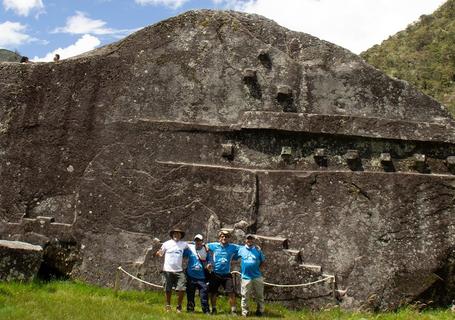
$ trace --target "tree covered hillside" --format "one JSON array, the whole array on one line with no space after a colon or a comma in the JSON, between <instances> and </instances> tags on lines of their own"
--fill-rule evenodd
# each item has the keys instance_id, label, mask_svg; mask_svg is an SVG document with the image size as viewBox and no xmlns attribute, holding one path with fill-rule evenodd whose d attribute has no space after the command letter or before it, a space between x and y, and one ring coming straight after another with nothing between
<instances>
[{"instance_id":1,"label":"tree covered hillside","mask_svg":"<svg viewBox=\"0 0 455 320\"><path fill-rule=\"evenodd\" d=\"M19 62L21 57L21 56L14 52L4 49L0 49L0 62L4 61L9 62Z\"/></svg>"},{"instance_id":2,"label":"tree covered hillside","mask_svg":"<svg viewBox=\"0 0 455 320\"><path fill-rule=\"evenodd\" d=\"M427 94L435 98L448 108L452 115L455 115L455 0L449 0L431 15L424 15L416 22L400 32L386 40L380 45L376 45L361 54L366 61L391 76L405 80L414 85Z\"/></svg>"}]
</instances>

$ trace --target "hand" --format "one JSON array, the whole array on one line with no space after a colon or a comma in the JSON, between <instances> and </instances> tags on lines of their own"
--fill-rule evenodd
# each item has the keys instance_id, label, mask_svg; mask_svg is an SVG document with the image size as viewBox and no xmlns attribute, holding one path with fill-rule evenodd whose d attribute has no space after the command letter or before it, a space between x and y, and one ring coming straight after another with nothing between
<instances>
[{"instance_id":1,"label":"hand","mask_svg":"<svg viewBox=\"0 0 455 320\"><path fill-rule=\"evenodd\" d=\"M264 267L264 263L261 263L259 267L260 272L263 273L264 273L265 268Z\"/></svg>"},{"instance_id":2,"label":"hand","mask_svg":"<svg viewBox=\"0 0 455 320\"><path fill-rule=\"evenodd\" d=\"M210 264L207 264L206 269L210 272L214 271L213 270L213 268L212 264L208 263Z\"/></svg>"},{"instance_id":3,"label":"hand","mask_svg":"<svg viewBox=\"0 0 455 320\"><path fill-rule=\"evenodd\" d=\"M159 257L163 257L164 256L164 252L162 250L158 250L155 255Z\"/></svg>"}]
</instances>

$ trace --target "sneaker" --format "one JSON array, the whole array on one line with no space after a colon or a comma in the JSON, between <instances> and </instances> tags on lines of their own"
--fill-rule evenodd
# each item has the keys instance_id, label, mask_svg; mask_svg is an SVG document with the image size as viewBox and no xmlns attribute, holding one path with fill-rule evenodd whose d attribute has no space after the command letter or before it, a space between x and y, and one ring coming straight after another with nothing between
<instances>
[{"instance_id":1,"label":"sneaker","mask_svg":"<svg viewBox=\"0 0 455 320\"><path fill-rule=\"evenodd\" d=\"M170 305L166 305L165 307L165 311L168 312L172 311L171 310L171 306Z\"/></svg>"},{"instance_id":2,"label":"sneaker","mask_svg":"<svg viewBox=\"0 0 455 320\"><path fill-rule=\"evenodd\" d=\"M255 316L260 317L264 314L260 311L258 309L255 313Z\"/></svg>"},{"instance_id":3,"label":"sneaker","mask_svg":"<svg viewBox=\"0 0 455 320\"><path fill-rule=\"evenodd\" d=\"M179 313L183 312L182 311L182 306L177 306L176 308L176 312Z\"/></svg>"},{"instance_id":4,"label":"sneaker","mask_svg":"<svg viewBox=\"0 0 455 320\"><path fill-rule=\"evenodd\" d=\"M210 309L206 308L207 309L203 309L202 312L205 314L210 314Z\"/></svg>"}]
</instances>

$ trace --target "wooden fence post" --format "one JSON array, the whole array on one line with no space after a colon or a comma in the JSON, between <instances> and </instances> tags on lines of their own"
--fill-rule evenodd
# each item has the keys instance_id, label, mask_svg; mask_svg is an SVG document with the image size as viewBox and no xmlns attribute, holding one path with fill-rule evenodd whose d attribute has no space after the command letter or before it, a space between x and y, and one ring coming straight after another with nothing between
<instances>
[{"instance_id":1,"label":"wooden fence post","mask_svg":"<svg viewBox=\"0 0 455 320\"><path fill-rule=\"evenodd\" d=\"M120 274L121 270L119 269L122 267L118 267L116 270L114 286L114 292L116 296L118 293L118 292L120 285Z\"/></svg>"}]
</instances>

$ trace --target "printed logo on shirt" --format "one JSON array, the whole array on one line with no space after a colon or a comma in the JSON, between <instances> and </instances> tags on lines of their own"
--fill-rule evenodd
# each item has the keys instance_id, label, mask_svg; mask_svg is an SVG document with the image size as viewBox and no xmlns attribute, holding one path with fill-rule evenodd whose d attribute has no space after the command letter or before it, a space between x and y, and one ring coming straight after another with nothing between
<instances>
[{"instance_id":1,"label":"printed logo on shirt","mask_svg":"<svg viewBox=\"0 0 455 320\"><path fill-rule=\"evenodd\" d=\"M181 255L183 254L183 250L182 250L178 249L180 250L170 251L170 250L166 252L171 255L177 255L175 256Z\"/></svg>"},{"instance_id":2,"label":"printed logo on shirt","mask_svg":"<svg viewBox=\"0 0 455 320\"><path fill-rule=\"evenodd\" d=\"M255 263L257 259L257 257L256 256L252 254L247 254L249 255L245 257L244 260L246 262L251 263Z\"/></svg>"}]
</instances>

